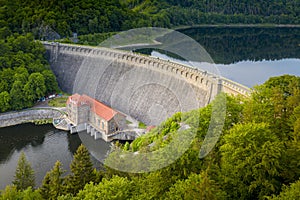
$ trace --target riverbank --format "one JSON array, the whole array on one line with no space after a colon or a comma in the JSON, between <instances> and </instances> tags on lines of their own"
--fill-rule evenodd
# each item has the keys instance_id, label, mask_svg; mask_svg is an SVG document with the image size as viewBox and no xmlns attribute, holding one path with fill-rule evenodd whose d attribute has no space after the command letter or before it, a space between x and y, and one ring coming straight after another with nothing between
<instances>
[{"instance_id":1,"label":"riverbank","mask_svg":"<svg viewBox=\"0 0 300 200\"><path fill-rule=\"evenodd\" d=\"M174 26L170 28L178 31L186 29L195 28L207 28L211 27L228 28L249 28L253 28L257 27L262 28L285 28L283 27L290 28L300 28L300 25L294 24L200 24L196 25L190 25Z\"/></svg>"},{"instance_id":2,"label":"riverbank","mask_svg":"<svg viewBox=\"0 0 300 200\"><path fill-rule=\"evenodd\" d=\"M168 29L171 30L180 31L182 30L196 28L256 28L254 27L261 28L300 28L300 25L296 24L270 24L264 23L266 24L208 24L186 25L172 26ZM106 37L101 37L101 40L99 40L99 35L103 35L99 33L84 35L79 36L79 40L77 44L79 44L83 46L88 46L92 47L99 46L99 45L103 47L104 43L102 43L108 39L109 41L106 45L110 46L109 45L111 44L109 38L110 38L114 35L118 34L122 34L122 32L113 32L110 36ZM128 47L129 46L131 47L136 46L140 48L142 46L146 46L155 44L155 41L153 44L153 41L159 37L163 36L164 35L159 35L159 36L151 38L146 38L142 43L138 42L133 45L119 45L115 44L114 48ZM67 44L75 44L69 39L60 39L62 40L58 40L56 41L62 43ZM89 37L88 41L86 38L89 36ZM148 43L144 41L146 41L151 41ZM108 33L103 33L103 34L107 34Z\"/></svg>"},{"instance_id":3,"label":"riverbank","mask_svg":"<svg viewBox=\"0 0 300 200\"><path fill-rule=\"evenodd\" d=\"M49 119L51 119L59 117L65 112L66 108L64 107L41 107L39 108L33 108L19 111L15 111L6 113L2 113L0 116L0 128L5 127L12 126L25 123L30 123L41 124L52 123L52 120Z\"/></svg>"}]
</instances>

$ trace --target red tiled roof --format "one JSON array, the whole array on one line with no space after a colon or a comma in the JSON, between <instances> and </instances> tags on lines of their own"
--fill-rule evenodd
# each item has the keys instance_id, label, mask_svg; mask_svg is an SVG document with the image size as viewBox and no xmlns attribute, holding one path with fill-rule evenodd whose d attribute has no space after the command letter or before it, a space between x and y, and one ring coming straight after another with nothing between
<instances>
[{"instance_id":1,"label":"red tiled roof","mask_svg":"<svg viewBox=\"0 0 300 200\"><path fill-rule=\"evenodd\" d=\"M80 95L76 93L77 94L73 94L73 95L68 97L67 103L68 105L71 101L74 105L75 103L76 105L79 100L81 96L82 95Z\"/></svg>"},{"instance_id":2,"label":"red tiled roof","mask_svg":"<svg viewBox=\"0 0 300 200\"><path fill-rule=\"evenodd\" d=\"M150 131L155 128L157 127L155 126L147 126L146 130L149 132Z\"/></svg>"},{"instance_id":3,"label":"red tiled roof","mask_svg":"<svg viewBox=\"0 0 300 200\"><path fill-rule=\"evenodd\" d=\"M117 112L108 106L86 95L80 95L76 93L68 98L67 103L67 104L71 103L76 105L77 106L83 105L86 104L90 106L92 112L96 113L99 116L107 121L111 120L118 112Z\"/></svg>"}]
</instances>

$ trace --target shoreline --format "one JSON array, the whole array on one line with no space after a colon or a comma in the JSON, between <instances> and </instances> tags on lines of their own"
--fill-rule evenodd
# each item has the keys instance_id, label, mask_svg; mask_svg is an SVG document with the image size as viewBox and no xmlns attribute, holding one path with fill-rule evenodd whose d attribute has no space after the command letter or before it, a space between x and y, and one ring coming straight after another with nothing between
<instances>
[{"instance_id":1,"label":"shoreline","mask_svg":"<svg viewBox=\"0 0 300 200\"><path fill-rule=\"evenodd\" d=\"M264 24L205 24L185 25L180 25L176 26L172 25L170 28L166 28L174 31L178 31L183 30L195 28L300 28L300 24L270 24L266 23ZM66 44L75 44L77 43L70 42L58 41L59 43ZM79 44L80 45L85 46L96 47L99 45ZM116 34L115 35L122 33L122 32L132 30L130 29L122 31L117 32L113 32ZM121 46L116 46L116 48L121 48L126 47L131 45L123 45L125 46L119 45ZM103 32L103 34L110 33L112 32ZM98 34L100 33L95 33L91 35ZM88 35L90 34L85 34L82 36ZM163 27L157 27L160 28L165 28ZM137 46L141 45L142 44L138 44ZM150 45L154 45L156 44L152 44ZM154 40L156 39L155 37Z\"/></svg>"},{"instance_id":2,"label":"shoreline","mask_svg":"<svg viewBox=\"0 0 300 200\"><path fill-rule=\"evenodd\" d=\"M300 28L300 24L199 24L197 25L186 25L172 26L171 29L178 31L178 30L182 30L194 28L233 28Z\"/></svg>"}]
</instances>

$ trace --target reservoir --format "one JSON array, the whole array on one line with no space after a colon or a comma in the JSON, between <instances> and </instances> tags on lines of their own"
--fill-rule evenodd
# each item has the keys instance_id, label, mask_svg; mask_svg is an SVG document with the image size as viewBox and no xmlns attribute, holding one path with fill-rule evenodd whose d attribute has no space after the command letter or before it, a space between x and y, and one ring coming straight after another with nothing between
<instances>
[{"instance_id":1,"label":"reservoir","mask_svg":"<svg viewBox=\"0 0 300 200\"><path fill-rule=\"evenodd\" d=\"M69 166L78 147L82 142L83 139L85 144L89 144L88 148L92 155L94 154L96 158L103 160L107 152L110 148L110 144L100 140L94 141L92 137L84 132L72 135L67 132L55 129L52 125L36 125L28 123L10 127L2 128L0 130L0 189L4 189L7 184L11 184L21 151L25 152L27 159L31 164L35 172L36 182L37 186L41 184L44 176L54 165L57 160L61 161L64 169L68 171L70 170ZM99 169L102 163L98 161L91 155L95 168Z\"/></svg>"},{"instance_id":2,"label":"reservoir","mask_svg":"<svg viewBox=\"0 0 300 200\"><path fill-rule=\"evenodd\" d=\"M33 124L23 124L17 126L2 128L0 130L0 188L3 189L6 184L10 184L12 180L20 153L24 151L28 160L31 164L35 172L36 179L37 183L41 183L42 178L45 173L50 170L57 160L61 161L65 169L67 170L72 159L72 155L76 150L76 148L82 143L77 135L70 135L65 132L56 130L52 125L45 125L37 126Z\"/></svg>"},{"instance_id":3,"label":"reservoir","mask_svg":"<svg viewBox=\"0 0 300 200\"><path fill-rule=\"evenodd\" d=\"M250 87L262 83L272 76L276 76L286 74L291 74L300 76L300 28L213 28L194 28L181 30L179 31L191 37L204 47L214 61L214 68L219 70L220 75ZM15 170L20 153L24 151L35 172L37 185L39 185L47 171L49 171L57 160L61 161L65 170L69 170L69 166L74 153L83 140L89 140L93 138L84 133L72 135L66 132L57 130L51 125L42 125L38 126L31 124L24 124L5 128L0 128L0 189L2 189L13 180ZM88 142L94 147L88 147L93 156L104 158L111 145L101 140L94 142ZM155 49L144 49L138 51L143 53L164 59L171 60L188 64L192 61L182 60L171 55L167 52L163 52ZM99 168L101 164L94 159L94 166Z\"/></svg>"}]
</instances>

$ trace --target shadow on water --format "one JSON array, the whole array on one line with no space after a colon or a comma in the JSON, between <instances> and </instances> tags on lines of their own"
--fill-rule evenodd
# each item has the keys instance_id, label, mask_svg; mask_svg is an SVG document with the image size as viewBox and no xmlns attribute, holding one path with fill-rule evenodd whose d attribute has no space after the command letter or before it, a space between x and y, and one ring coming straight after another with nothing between
<instances>
[{"instance_id":1,"label":"shadow on water","mask_svg":"<svg viewBox=\"0 0 300 200\"><path fill-rule=\"evenodd\" d=\"M82 143L78 134L67 134L68 143L68 147L69 151L73 154L71 155L74 155L77 149L80 145Z\"/></svg>"},{"instance_id":2,"label":"shadow on water","mask_svg":"<svg viewBox=\"0 0 300 200\"><path fill-rule=\"evenodd\" d=\"M95 168L102 170L103 166L99 160L103 160L110 148L110 144L102 140L95 140L85 132L77 134L73 134L55 129L52 125L47 125L21 124L22 125L13 126L0 129L0 189L3 189L4 187L12 182L20 152L24 151L28 161L30 162L35 172L37 186L40 185L47 171L51 170L57 160L61 161L63 168L68 171L64 174L67 175L70 171L70 164L73 160L73 156L80 144L83 143L89 150L91 154L91 159Z\"/></svg>"},{"instance_id":3,"label":"shadow on water","mask_svg":"<svg viewBox=\"0 0 300 200\"><path fill-rule=\"evenodd\" d=\"M22 124L24 125L19 125L10 127L2 128L0 130L0 164L4 161L9 160L11 155L15 150L19 151L21 150L28 145L30 145L34 147L36 147L43 144L45 138L45 134L54 128L51 125L47 125L39 126L39 128L34 128L37 126L33 124Z\"/></svg>"},{"instance_id":4,"label":"shadow on water","mask_svg":"<svg viewBox=\"0 0 300 200\"><path fill-rule=\"evenodd\" d=\"M79 133L73 134L67 134L68 144L68 148L70 152L74 155L78 147L83 143L88 149L91 155L91 159L93 164L96 169L103 169L103 163L102 159L104 159L106 154L111 146L101 139L95 140L84 131ZM100 158L102 162L99 161L99 157Z\"/></svg>"},{"instance_id":5,"label":"shadow on water","mask_svg":"<svg viewBox=\"0 0 300 200\"><path fill-rule=\"evenodd\" d=\"M91 155L91 158L95 168L98 169L103 169L104 166L103 163L105 159L111 148L111 143L107 142L103 141L105 140L99 139L95 140L94 137L91 136L85 131L78 133L78 137L79 136L82 143L86 146L89 151Z\"/></svg>"}]
</instances>

